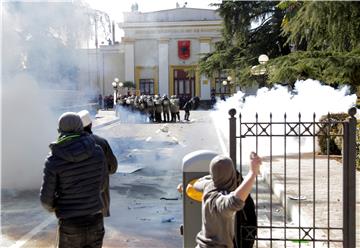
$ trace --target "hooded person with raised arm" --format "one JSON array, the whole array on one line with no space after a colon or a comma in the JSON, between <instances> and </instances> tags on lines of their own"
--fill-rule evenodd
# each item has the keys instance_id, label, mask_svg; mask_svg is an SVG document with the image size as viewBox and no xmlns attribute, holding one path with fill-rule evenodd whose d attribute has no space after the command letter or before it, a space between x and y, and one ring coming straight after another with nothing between
<instances>
[{"instance_id":1,"label":"hooded person with raised arm","mask_svg":"<svg viewBox=\"0 0 360 248\"><path fill-rule=\"evenodd\" d=\"M221 247L234 248L235 229L235 214L244 207L244 202L250 193L261 164L261 159L254 153L252 153L250 169L248 174L244 179L240 186L237 186L238 177L232 161L229 157L221 155L216 156L210 163L210 175L199 179L194 185L195 190L203 192L202 203L202 224L201 231L196 235L197 248Z\"/></svg>"}]
</instances>

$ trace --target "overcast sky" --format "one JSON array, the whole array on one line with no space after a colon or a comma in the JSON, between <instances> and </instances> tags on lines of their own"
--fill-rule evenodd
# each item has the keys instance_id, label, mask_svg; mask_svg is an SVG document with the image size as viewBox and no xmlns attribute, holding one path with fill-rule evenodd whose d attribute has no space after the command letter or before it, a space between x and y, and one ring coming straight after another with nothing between
<instances>
[{"instance_id":1,"label":"overcast sky","mask_svg":"<svg viewBox=\"0 0 360 248\"><path fill-rule=\"evenodd\" d=\"M131 5L138 2L139 12L147 12L168 9L176 8L177 1L181 7L184 6L184 3L187 2L187 7L192 8L205 8L209 9L210 8L214 9L215 8L208 5L212 3L218 3L222 1L220 0L162 0L82 0L88 3L91 7L96 9L101 10L109 14L110 18L114 20L119 22L123 20L122 12L131 12Z\"/></svg>"}]
</instances>

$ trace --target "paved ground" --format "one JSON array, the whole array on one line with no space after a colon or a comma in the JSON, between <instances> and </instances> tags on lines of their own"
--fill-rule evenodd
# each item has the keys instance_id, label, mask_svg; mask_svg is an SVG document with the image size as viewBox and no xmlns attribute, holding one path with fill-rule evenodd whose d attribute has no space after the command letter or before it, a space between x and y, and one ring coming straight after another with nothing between
<instances>
[{"instance_id":1,"label":"paved ground","mask_svg":"<svg viewBox=\"0 0 360 248\"><path fill-rule=\"evenodd\" d=\"M127 240L126 247L141 247L138 242L144 242L149 247L181 247L183 242L178 229L182 223L182 198L175 188L182 180L181 162L184 155L195 150L206 149L220 151L216 134L208 131L215 129L207 112L192 112L190 123L160 124L146 124L122 123L120 126L116 124L105 127L98 133L104 135L112 133L109 139L119 159L119 165L132 165L145 167L141 171L128 175L119 173L112 177L111 185L112 203L112 217L107 220L107 227L112 230L105 242L109 247L121 237L118 232L133 236ZM178 198L178 200L161 200L162 197L167 198Z\"/></svg>"},{"instance_id":2,"label":"paved ground","mask_svg":"<svg viewBox=\"0 0 360 248\"><path fill-rule=\"evenodd\" d=\"M284 187L285 183L284 170L284 158L278 158L272 161L272 183L277 196L283 196L283 203L286 198L287 210L293 222L297 226L310 227L315 226L320 229L316 231L312 229L309 234L312 238L321 239L342 240L343 205L342 164L335 159L331 159L328 164L328 159L323 156L316 156L315 160L305 155L300 161L300 168L301 180L299 180L299 159L287 159L286 164L286 191ZM360 191L357 189L357 207L356 205L357 215L357 247L360 247ZM263 169L263 174L265 175L267 183L270 184L270 163L265 163ZM342 244L338 242L329 242L330 247L342 247ZM360 189L360 173L357 171L357 188ZM301 196L305 198L301 201L290 198L299 196L299 190ZM328 180L328 171L330 176L330 180ZM328 233L327 227L331 227ZM326 246L329 243L325 242Z\"/></svg>"},{"instance_id":3,"label":"paved ground","mask_svg":"<svg viewBox=\"0 0 360 248\"><path fill-rule=\"evenodd\" d=\"M130 123L118 123L112 112L102 111L94 121L95 129L97 133L107 138L119 160L119 171L111 177L111 217L106 219L106 233L104 247L182 247L182 238L179 234L179 227L182 223L182 199L175 189L182 177L181 162L184 155L197 149L207 149L221 152L227 149L227 135L217 132L212 122L209 111L194 111L190 113L192 121L172 124L154 124L132 123L136 118L127 118ZM56 237L56 220L53 215L46 213L41 207L38 201L38 191L8 192L2 195L2 239L0 243L0 247L51 247ZM258 185L258 194L253 194L254 200L258 202L259 226L269 226L270 222L274 227L289 227L286 232L286 236L298 239L298 235L296 211L291 212L291 208L287 205L287 216L292 218L285 218L285 212L280 201L281 183L285 181L282 176L283 169L281 157L272 161L274 193L269 190L269 180L267 172L269 164L265 162L263 168L263 176L259 176ZM330 165L331 177L330 187L331 191L331 203L330 220L331 226L341 225L341 197L337 196L341 191L338 186L341 168L336 161L331 161ZM303 159L301 170L306 180L302 181L301 195L306 196L306 200L301 201L301 220L312 225L312 194L309 194L309 186L312 190L312 161ZM320 189L316 196L315 222L317 226L328 225L322 222L327 216L327 206L323 206L327 197L324 176L323 166L318 166L316 172L316 188ZM296 196L297 188L297 160L289 159L287 169L287 194ZM275 238L283 238L285 233L282 228L260 228L259 233L260 239ZM299 242L280 242L258 241L258 247L299 247ZM131 174L123 173L139 166L141 170ZM326 238L327 233L319 232L314 236ZM301 247L313 247L313 243L301 243ZM315 247L327 247L326 243L318 242ZM331 237L338 237L338 233L330 232ZM316 162L323 165L323 161L319 158ZM163 200L162 198L179 199L177 200ZM271 195L273 205L269 205ZM227 130L220 126L219 130Z\"/></svg>"},{"instance_id":4,"label":"paved ground","mask_svg":"<svg viewBox=\"0 0 360 248\"><path fill-rule=\"evenodd\" d=\"M182 200L176 188L182 179L181 162L184 155L195 150L206 149L220 151L219 141L215 133L211 131L214 127L208 114L205 110L204 112L192 112L191 117L192 121L166 125L162 124L126 123L115 122L107 126L101 124L114 119L109 112L102 112L95 121L94 125L102 125L96 132L108 139L119 161L119 172L111 177L111 217L106 219L106 233L104 247L182 247L182 237L179 232L179 228L182 223ZM14 192L10 194L3 194L2 201L2 236L1 247L51 247L56 237L56 220L52 215L45 212L39 204L37 190L27 192ZM135 166L144 167L141 171L130 174L122 173L122 166L128 167ZM161 197L170 198L178 198L178 200L162 200Z\"/></svg>"}]
</instances>

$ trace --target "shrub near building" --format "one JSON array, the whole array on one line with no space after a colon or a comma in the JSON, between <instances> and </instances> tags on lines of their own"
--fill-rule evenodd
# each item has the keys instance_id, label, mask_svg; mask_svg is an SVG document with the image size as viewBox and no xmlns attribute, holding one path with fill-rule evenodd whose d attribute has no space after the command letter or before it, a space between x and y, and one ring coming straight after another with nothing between
<instances>
[{"instance_id":1,"label":"shrub near building","mask_svg":"<svg viewBox=\"0 0 360 248\"><path fill-rule=\"evenodd\" d=\"M345 113L333 113L331 114L322 116L319 121L324 124L321 126L324 127L323 133L324 131L325 133L329 132L329 141L327 141L327 135L323 135L318 136L318 143L320 148L320 152L321 154L325 154L334 155L341 155L342 151L342 144L343 140L341 136L335 136L342 134L342 124L338 122L344 122L349 115ZM327 130L326 123L330 122L330 130Z\"/></svg>"},{"instance_id":2,"label":"shrub near building","mask_svg":"<svg viewBox=\"0 0 360 248\"><path fill-rule=\"evenodd\" d=\"M328 132L325 126L328 121L331 123L329 133L330 134L329 141L329 155L342 155L342 144L343 140L342 136L334 136L338 134L342 134L342 127L341 123L335 123L338 122L344 122L349 115L346 113L335 113L333 114L325 115L320 118L320 122L323 122L324 132ZM357 123L356 142L356 167L360 172L360 122ZM320 148L320 154L328 154L327 148L328 143L326 135L322 135L318 137L318 144Z\"/></svg>"}]
</instances>

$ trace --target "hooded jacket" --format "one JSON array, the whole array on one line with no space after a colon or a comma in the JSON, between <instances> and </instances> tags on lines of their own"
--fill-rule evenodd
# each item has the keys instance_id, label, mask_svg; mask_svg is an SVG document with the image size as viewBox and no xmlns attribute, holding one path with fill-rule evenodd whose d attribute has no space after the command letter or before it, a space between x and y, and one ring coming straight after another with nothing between
<instances>
[{"instance_id":1,"label":"hooded jacket","mask_svg":"<svg viewBox=\"0 0 360 248\"><path fill-rule=\"evenodd\" d=\"M67 135L58 140L58 142L50 144L51 154L46 158L43 179L43 183L40 192L40 199L43 206L50 211L55 211L57 218L62 219L90 215L98 212L104 207L101 198L105 176L107 172L104 152L101 147L95 144L95 140L89 135L85 133L77 134Z\"/></svg>"},{"instance_id":2,"label":"hooded jacket","mask_svg":"<svg viewBox=\"0 0 360 248\"><path fill-rule=\"evenodd\" d=\"M197 246L201 248L215 247L232 248L235 234L234 231L234 227L235 213L244 207L244 202L235 196L233 192L237 186L237 176L231 159L227 157L219 155L214 158L210 163L210 176L199 179L199 182L193 186L198 190L203 191L202 208L202 227L196 238Z\"/></svg>"}]
</instances>

